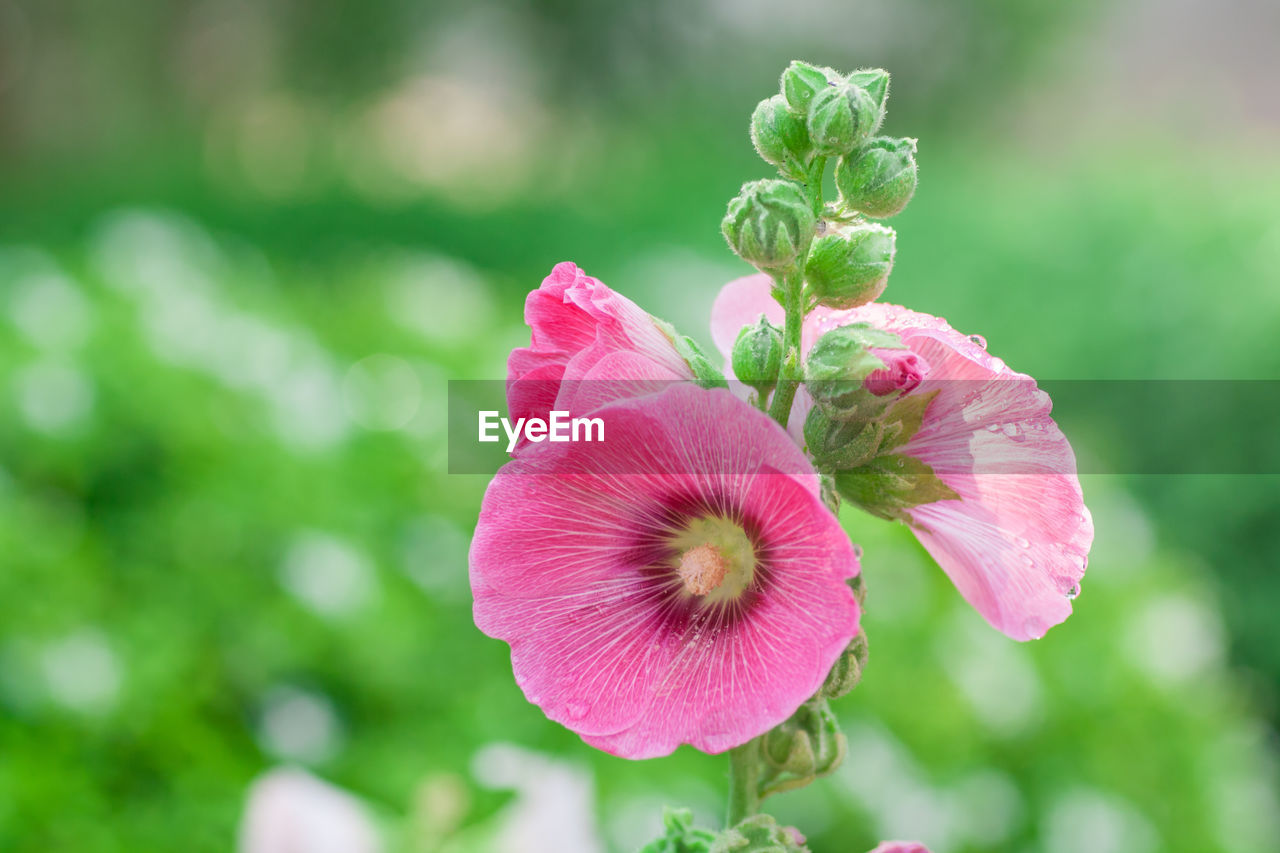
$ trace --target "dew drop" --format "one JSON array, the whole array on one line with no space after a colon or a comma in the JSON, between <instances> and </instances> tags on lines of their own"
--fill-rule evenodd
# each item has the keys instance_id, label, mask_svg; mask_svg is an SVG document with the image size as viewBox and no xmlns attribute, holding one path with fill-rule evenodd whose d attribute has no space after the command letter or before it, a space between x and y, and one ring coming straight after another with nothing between
<instances>
[{"instance_id":1,"label":"dew drop","mask_svg":"<svg viewBox=\"0 0 1280 853\"><path fill-rule=\"evenodd\" d=\"M985 428L990 432L994 433L1002 431L1000 425L996 424L990 424Z\"/></svg>"},{"instance_id":2,"label":"dew drop","mask_svg":"<svg viewBox=\"0 0 1280 853\"><path fill-rule=\"evenodd\" d=\"M1071 588L1067 592L1065 597L1069 600L1074 600L1080 595L1080 584L1073 584Z\"/></svg>"},{"instance_id":3,"label":"dew drop","mask_svg":"<svg viewBox=\"0 0 1280 853\"><path fill-rule=\"evenodd\" d=\"M1023 554L1021 558L1023 563L1029 568L1035 568L1035 563L1031 556L1027 554Z\"/></svg>"},{"instance_id":4,"label":"dew drop","mask_svg":"<svg viewBox=\"0 0 1280 853\"><path fill-rule=\"evenodd\" d=\"M853 551L855 558L861 560L864 552L862 546L856 544L852 544Z\"/></svg>"},{"instance_id":5,"label":"dew drop","mask_svg":"<svg viewBox=\"0 0 1280 853\"><path fill-rule=\"evenodd\" d=\"M1018 537L1014 540L1020 547L1024 548L1030 548L1031 544L1029 540L1023 537Z\"/></svg>"},{"instance_id":6,"label":"dew drop","mask_svg":"<svg viewBox=\"0 0 1280 853\"><path fill-rule=\"evenodd\" d=\"M1004 425L1002 429L1005 436L1016 442L1020 442L1024 440L1026 436L1022 428L1019 424L1011 422Z\"/></svg>"},{"instance_id":7,"label":"dew drop","mask_svg":"<svg viewBox=\"0 0 1280 853\"><path fill-rule=\"evenodd\" d=\"M985 350L987 347L987 341L983 336L975 334L969 336L970 341Z\"/></svg>"},{"instance_id":8,"label":"dew drop","mask_svg":"<svg viewBox=\"0 0 1280 853\"><path fill-rule=\"evenodd\" d=\"M569 717L574 720L579 720L586 716L590 709L590 704L578 701L570 701L566 707L566 711Z\"/></svg>"}]
</instances>

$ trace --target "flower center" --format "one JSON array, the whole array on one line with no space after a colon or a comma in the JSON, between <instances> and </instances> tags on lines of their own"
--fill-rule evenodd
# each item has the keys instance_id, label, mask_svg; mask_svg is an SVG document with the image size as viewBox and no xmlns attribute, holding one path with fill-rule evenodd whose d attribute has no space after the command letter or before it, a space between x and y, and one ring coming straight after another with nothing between
<instances>
[{"instance_id":1,"label":"flower center","mask_svg":"<svg viewBox=\"0 0 1280 853\"><path fill-rule=\"evenodd\" d=\"M685 593L700 598L706 604L733 601L753 582L756 562L755 549L745 531L734 521L717 515L693 520L672 535L670 542L672 549L671 565Z\"/></svg>"},{"instance_id":2,"label":"flower center","mask_svg":"<svg viewBox=\"0 0 1280 853\"><path fill-rule=\"evenodd\" d=\"M720 586L728 571L727 561L715 546L707 542L685 551L681 556L677 571L682 580L687 591L698 596L705 596Z\"/></svg>"}]
</instances>

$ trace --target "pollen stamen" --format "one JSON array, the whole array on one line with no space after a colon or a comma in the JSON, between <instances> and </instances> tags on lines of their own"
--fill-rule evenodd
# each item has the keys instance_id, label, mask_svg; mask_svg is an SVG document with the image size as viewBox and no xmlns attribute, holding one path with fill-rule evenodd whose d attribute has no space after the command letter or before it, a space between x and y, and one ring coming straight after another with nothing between
<instances>
[{"instance_id":1,"label":"pollen stamen","mask_svg":"<svg viewBox=\"0 0 1280 853\"><path fill-rule=\"evenodd\" d=\"M719 587L724 580L729 568L728 563L718 548L711 544L705 543L682 552L677 570L686 590L696 596L705 596Z\"/></svg>"}]
</instances>

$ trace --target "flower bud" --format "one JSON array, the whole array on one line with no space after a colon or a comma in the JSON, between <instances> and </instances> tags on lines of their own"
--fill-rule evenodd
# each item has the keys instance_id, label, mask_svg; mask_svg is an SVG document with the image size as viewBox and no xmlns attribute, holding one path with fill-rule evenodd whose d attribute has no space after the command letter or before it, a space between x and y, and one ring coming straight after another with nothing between
<instances>
[{"instance_id":1,"label":"flower bud","mask_svg":"<svg viewBox=\"0 0 1280 853\"><path fill-rule=\"evenodd\" d=\"M860 630L836 662L827 677L820 692L825 698L834 699L847 694L859 683L868 659L868 648L865 633Z\"/></svg>"},{"instance_id":2,"label":"flower bud","mask_svg":"<svg viewBox=\"0 0 1280 853\"><path fill-rule=\"evenodd\" d=\"M767 764L783 777L776 789L784 790L830 772L840 764L846 752L846 741L827 702L820 695L802 704L790 718L766 733L761 741L761 754Z\"/></svg>"},{"instance_id":3,"label":"flower bud","mask_svg":"<svg viewBox=\"0 0 1280 853\"><path fill-rule=\"evenodd\" d=\"M861 413L838 410L827 404L819 404L810 409L802 429L806 447L818 471L833 471L861 466L875 457L882 443L883 427ZM857 392L851 381L850 391Z\"/></svg>"},{"instance_id":4,"label":"flower bud","mask_svg":"<svg viewBox=\"0 0 1280 853\"><path fill-rule=\"evenodd\" d=\"M840 309L852 308L874 300L883 292L891 269L895 250L895 232L891 229L874 223L863 223L852 227L835 229L815 239L806 264L805 276L809 292L820 305Z\"/></svg>"},{"instance_id":5,"label":"flower bud","mask_svg":"<svg viewBox=\"0 0 1280 853\"><path fill-rule=\"evenodd\" d=\"M806 251L815 227L815 218L807 200L795 184L780 180L761 180L744 184L738 196L731 200L721 226L724 235L730 246L739 256L763 270L786 268Z\"/></svg>"},{"instance_id":6,"label":"flower bud","mask_svg":"<svg viewBox=\"0 0 1280 853\"><path fill-rule=\"evenodd\" d=\"M767 162L776 167L785 175L799 179L803 178L813 155L813 151L804 119L789 110L783 95L776 95L759 103L752 117L750 130L752 141L759 155Z\"/></svg>"},{"instance_id":7,"label":"flower bud","mask_svg":"<svg viewBox=\"0 0 1280 853\"><path fill-rule=\"evenodd\" d=\"M762 314L758 322L741 330L732 351L731 360L733 372L737 379L752 387L762 395L767 393L776 383L782 360L784 345L782 331L768 322Z\"/></svg>"},{"instance_id":8,"label":"flower bud","mask_svg":"<svg viewBox=\"0 0 1280 853\"><path fill-rule=\"evenodd\" d=\"M843 83L817 91L810 104L807 120L807 127L816 152L826 157L846 154L855 149L879 124L879 111L871 95L859 86L847 83Z\"/></svg>"},{"instance_id":9,"label":"flower bud","mask_svg":"<svg viewBox=\"0 0 1280 853\"><path fill-rule=\"evenodd\" d=\"M829 86L839 78L831 68L819 67L800 61L793 61L783 73L781 81L781 89L786 102L790 109L800 116L806 116L814 96L817 92Z\"/></svg>"},{"instance_id":10,"label":"flower bud","mask_svg":"<svg viewBox=\"0 0 1280 853\"><path fill-rule=\"evenodd\" d=\"M887 364L872 350L888 349L897 350L905 349L896 336L864 324L853 324L833 329L822 336L812 348L805 362L804 371L806 388L818 404L832 409L837 413L836 419L846 419L860 396L868 396L863 389L863 380L875 371L885 369Z\"/></svg>"},{"instance_id":11,"label":"flower bud","mask_svg":"<svg viewBox=\"0 0 1280 853\"><path fill-rule=\"evenodd\" d=\"M883 397L909 392L919 385L928 369L928 363L912 351L905 349L873 348L869 351L885 364L884 368L873 371L863 381L864 388L877 397Z\"/></svg>"},{"instance_id":12,"label":"flower bud","mask_svg":"<svg viewBox=\"0 0 1280 853\"><path fill-rule=\"evenodd\" d=\"M904 208L914 193L917 182L917 167L915 159L916 140L907 138L898 139L879 137L867 141L860 149L842 158L835 171L836 182L845 206L873 217L884 218L894 216Z\"/></svg>"},{"instance_id":13,"label":"flower bud","mask_svg":"<svg viewBox=\"0 0 1280 853\"><path fill-rule=\"evenodd\" d=\"M859 86L867 91L877 108L878 114L874 127L870 129L869 133L875 133L884 118L889 88L889 73L882 69L863 69L849 74L846 79L849 83Z\"/></svg>"}]
</instances>

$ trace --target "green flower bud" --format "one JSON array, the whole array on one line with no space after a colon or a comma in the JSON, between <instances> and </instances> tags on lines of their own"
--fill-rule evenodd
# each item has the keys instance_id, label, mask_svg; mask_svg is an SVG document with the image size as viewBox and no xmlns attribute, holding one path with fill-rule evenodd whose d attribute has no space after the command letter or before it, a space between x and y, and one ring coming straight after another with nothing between
<instances>
[{"instance_id":1,"label":"green flower bud","mask_svg":"<svg viewBox=\"0 0 1280 853\"><path fill-rule=\"evenodd\" d=\"M881 69L863 69L849 74L846 79L850 83L861 87L870 95L877 108L878 114L874 127L870 129L869 133L875 133L884 118L889 88L889 73Z\"/></svg>"},{"instance_id":2,"label":"green flower bud","mask_svg":"<svg viewBox=\"0 0 1280 853\"><path fill-rule=\"evenodd\" d=\"M882 425L866 417L875 413L850 412L833 408L830 404L813 406L807 416L803 428L806 447L818 470L832 471L859 466L873 459L881 447L884 430ZM861 402L864 398L871 398L871 402L879 402L871 394L862 394L850 381L848 396Z\"/></svg>"},{"instance_id":3,"label":"green flower bud","mask_svg":"<svg viewBox=\"0 0 1280 853\"><path fill-rule=\"evenodd\" d=\"M831 68L819 67L800 61L793 61L783 73L781 80L781 90L786 102L792 111L801 116L806 116L814 96L819 91L831 85L838 80L838 76Z\"/></svg>"},{"instance_id":4,"label":"green flower bud","mask_svg":"<svg viewBox=\"0 0 1280 853\"><path fill-rule=\"evenodd\" d=\"M852 308L873 301L883 292L892 266L895 250L895 234L892 229L873 223L862 223L850 227L833 229L814 240L804 270L809 292L819 305L838 309Z\"/></svg>"},{"instance_id":5,"label":"green flower bud","mask_svg":"<svg viewBox=\"0 0 1280 853\"><path fill-rule=\"evenodd\" d=\"M776 383L782 360L784 345L782 331L768 322L762 314L758 322L741 330L732 351L731 360L733 372L737 379L752 387L762 395L767 393Z\"/></svg>"},{"instance_id":6,"label":"green flower bud","mask_svg":"<svg viewBox=\"0 0 1280 853\"><path fill-rule=\"evenodd\" d=\"M819 695L802 704L790 718L766 733L761 740L761 756L771 772L772 780L765 784L762 793L768 795L802 786L816 777L832 772L843 760L847 746L846 740L825 698Z\"/></svg>"},{"instance_id":7,"label":"green flower bud","mask_svg":"<svg viewBox=\"0 0 1280 853\"><path fill-rule=\"evenodd\" d=\"M856 85L845 83L826 88L816 92L810 104L807 121L808 130L816 152L826 157L846 154L855 149L879 124L879 111L872 97L867 91Z\"/></svg>"},{"instance_id":8,"label":"green flower bud","mask_svg":"<svg viewBox=\"0 0 1280 853\"><path fill-rule=\"evenodd\" d=\"M759 103L752 117L750 131L753 144L763 160L778 168L785 175L802 180L813 155L813 150L804 119L789 110L783 96L776 95Z\"/></svg>"},{"instance_id":9,"label":"green flower bud","mask_svg":"<svg viewBox=\"0 0 1280 853\"><path fill-rule=\"evenodd\" d=\"M835 171L836 182L841 194L843 204L849 208L877 218L886 218L896 215L905 207L914 193L917 183L917 167L915 159L916 140L907 138L898 139L879 137L867 141L860 149L842 158Z\"/></svg>"},{"instance_id":10,"label":"green flower bud","mask_svg":"<svg viewBox=\"0 0 1280 853\"><path fill-rule=\"evenodd\" d=\"M847 694L859 683L868 659L868 648L865 633L861 629L837 660L827 677L820 693L827 699L835 699Z\"/></svg>"},{"instance_id":11,"label":"green flower bud","mask_svg":"<svg viewBox=\"0 0 1280 853\"><path fill-rule=\"evenodd\" d=\"M738 196L731 200L721 226L722 232L730 246L739 256L763 270L786 268L806 251L813 235L815 219L807 199L795 184L777 179L756 181L744 184Z\"/></svg>"}]
</instances>

